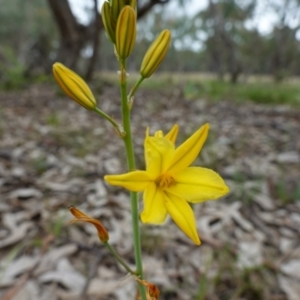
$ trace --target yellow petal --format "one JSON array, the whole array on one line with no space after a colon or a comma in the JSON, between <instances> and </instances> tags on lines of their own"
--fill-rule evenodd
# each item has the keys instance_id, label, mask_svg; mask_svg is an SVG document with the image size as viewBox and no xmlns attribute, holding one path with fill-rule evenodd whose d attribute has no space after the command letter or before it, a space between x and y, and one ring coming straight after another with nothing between
<instances>
[{"instance_id":1,"label":"yellow petal","mask_svg":"<svg viewBox=\"0 0 300 300\"><path fill-rule=\"evenodd\" d=\"M152 182L146 171L133 171L128 173L117 175L108 175L104 176L105 181L106 181L110 184L116 186L120 186L131 191L139 192L145 190L146 187Z\"/></svg>"},{"instance_id":2,"label":"yellow petal","mask_svg":"<svg viewBox=\"0 0 300 300\"><path fill-rule=\"evenodd\" d=\"M141 219L143 223L160 224L164 222L167 216L167 212L164 201L164 195L162 191L156 187L155 183L151 183L146 189L143 196L144 202L144 209L142 213L141 214Z\"/></svg>"},{"instance_id":3,"label":"yellow petal","mask_svg":"<svg viewBox=\"0 0 300 300\"><path fill-rule=\"evenodd\" d=\"M189 204L182 198L179 197L165 191L165 204L168 212L174 221L178 226L195 244L200 245L200 240L197 231L196 227L196 223L193 211Z\"/></svg>"},{"instance_id":4,"label":"yellow petal","mask_svg":"<svg viewBox=\"0 0 300 300\"><path fill-rule=\"evenodd\" d=\"M209 128L209 124L205 124L199 129L189 138L175 150L173 158L168 168L167 172L170 174L174 174L178 173L188 167L197 157L207 137Z\"/></svg>"},{"instance_id":5,"label":"yellow petal","mask_svg":"<svg viewBox=\"0 0 300 300\"><path fill-rule=\"evenodd\" d=\"M145 134L144 147L144 155L146 167L146 170L149 163L149 159L147 153L146 145L146 141L149 136L149 127L147 127L146 130ZM149 154L149 151L148 152Z\"/></svg>"},{"instance_id":6,"label":"yellow petal","mask_svg":"<svg viewBox=\"0 0 300 300\"><path fill-rule=\"evenodd\" d=\"M149 175L154 180L163 173L164 173L169 165L174 153L175 149L173 144L167 139L163 137L156 137L146 136L144 144L145 150L145 159L147 163L146 168Z\"/></svg>"},{"instance_id":7,"label":"yellow petal","mask_svg":"<svg viewBox=\"0 0 300 300\"><path fill-rule=\"evenodd\" d=\"M155 132L154 137L159 138L159 137L163 137L164 135L162 130L159 130Z\"/></svg>"},{"instance_id":8,"label":"yellow petal","mask_svg":"<svg viewBox=\"0 0 300 300\"><path fill-rule=\"evenodd\" d=\"M229 189L222 178L215 172L209 169L197 167L190 167L175 175L173 177L176 183L176 184L168 188L168 191L181 197L185 199L190 202L195 203L201 202L207 200L214 200L218 198L223 196L229 192Z\"/></svg>"},{"instance_id":9,"label":"yellow petal","mask_svg":"<svg viewBox=\"0 0 300 300\"><path fill-rule=\"evenodd\" d=\"M175 144L177 137L179 129L179 128L178 124L175 124L171 129L165 136L165 138L167 138L169 140L174 144Z\"/></svg>"}]
</instances>

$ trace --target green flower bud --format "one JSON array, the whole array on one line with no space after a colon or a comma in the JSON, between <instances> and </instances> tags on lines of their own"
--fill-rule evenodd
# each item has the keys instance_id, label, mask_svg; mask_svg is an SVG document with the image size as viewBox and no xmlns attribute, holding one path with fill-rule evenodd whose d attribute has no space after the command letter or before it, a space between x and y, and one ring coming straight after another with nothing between
<instances>
[{"instance_id":1,"label":"green flower bud","mask_svg":"<svg viewBox=\"0 0 300 300\"><path fill-rule=\"evenodd\" d=\"M116 29L116 49L118 56L122 59L126 59L131 54L135 44L136 36L136 16L135 12L132 7L128 6L125 6L122 10L118 18Z\"/></svg>"},{"instance_id":2,"label":"green flower bud","mask_svg":"<svg viewBox=\"0 0 300 300\"><path fill-rule=\"evenodd\" d=\"M134 10L137 15L137 0L129 0L128 2L128 6L129 4Z\"/></svg>"},{"instance_id":3,"label":"green flower bud","mask_svg":"<svg viewBox=\"0 0 300 300\"><path fill-rule=\"evenodd\" d=\"M97 104L95 97L86 83L81 77L71 70L60 63L55 63L53 66L53 71L54 77L57 82L64 92L72 99L85 108L89 110L94 110Z\"/></svg>"},{"instance_id":4,"label":"green flower bud","mask_svg":"<svg viewBox=\"0 0 300 300\"><path fill-rule=\"evenodd\" d=\"M150 46L145 55L142 62L140 70L140 73L142 77L146 78L150 77L153 73L158 67L164 58L166 54L170 44L171 40L171 34L169 30L165 30L160 33L160 34L156 39Z\"/></svg>"},{"instance_id":5,"label":"green flower bud","mask_svg":"<svg viewBox=\"0 0 300 300\"><path fill-rule=\"evenodd\" d=\"M101 14L104 27L107 34L112 43L116 44L115 43L115 28L113 20L111 16L111 7L109 3L105 1L101 9Z\"/></svg>"},{"instance_id":6,"label":"green flower bud","mask_svg":"<svg viewBox=\"0 0 300 300\"><path fill-rule=\"evenodd\" d=\"M112 13L112 17L113 17L116 22L121 11L126 4L126 1L124 0L112 0L111 5Z\"/></svg>"}]
</instances>

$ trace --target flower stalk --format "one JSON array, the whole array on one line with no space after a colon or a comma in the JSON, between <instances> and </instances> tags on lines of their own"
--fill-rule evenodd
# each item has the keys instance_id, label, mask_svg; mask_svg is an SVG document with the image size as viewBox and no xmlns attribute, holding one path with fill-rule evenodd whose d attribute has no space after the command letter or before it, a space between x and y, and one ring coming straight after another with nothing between
<instances>
[{"instance_id":1,"label":"flower stalk","mask_svg":"<svg viewBox=\"0 0 300 300\"><path fill-rule=\"evenodd\" d=\"M123 130L119 124L117 123L109 116L104 112L97 107L95 107L94 111L111 123L117 132L120 137L123 137L125 134Z\"/></svg>"},{"instance_id":2,"label":"flower stalk","mask_svg":"<svg viewBox=\"0 0 300 300\"><path fill-rule=\"evenodd\" d=\"M107 242L103 244L106 246L106 247L110 252L116 259L126 270L126 271L132 275L138 276L137 272L132 270L124 261L118 254L111 245Z\"/></svg>"},{"instance_id":3,"label":"flower stalk","mask_svg":"<svg viewBox=\"0 0 300 300\"><path fill-rule=\"evenodd\" d=\"M135 84L130 91L130 93L129 93L127 98L131 108L132 104L135 93L139 87L141 83L142 83L145 78L144 77L140 77L138 81Z\"/></svg>"},{"instance_id":4,"label":"flower stalk","mask_svg":"<svg viewBox=\"0 0 300 300\"><path fill-rule=\"evenodd\" d=\"M125 62L121 65L120 82L121 100L122 118L123 126L125 133L123 139L126 151L127 165L128 171L132 171L135 170L135 160L132 135L130 113L130 108L127 102L127 83L126 76L121 75L126 73L126 64ZM137 192L130 192L132 223L135 259L137 268L138 277L143 281L143 272L142 257L141 248L140 233L139 222L138 201ZM140 283L138 284L141 297L142 295L142 300L147 300L146 295L145 287Z\"/></svg>"},{"instance_id":5,"label":"flower stalk","mask_svg":"<svg viewBox=\"0 0 300 300\"><path fill-rule=\"evenodd\" d=\"M120 185L130 190L130 195L132 222L133 242L136 267L136 271L132 270L109 243L109 233L100 221L90 217L74 207L69 208L74 217L69 223L86 222L94 225L97 230L99 239L122 266L132 275L136 278L139 290L137 299L145 300L158 299L160 293L157 287L153 284L144 280L143 271L140 234L139 206L137 192L144 191L144 210L141 216L141 221L145 223L162 224L169 213L177 224L196 244L200 244L193 213L187 201L194 203L204 200L202 196L212 196L212 198L224 194L223 181L215 174L208 171L211 176L211 182L199 182L194 180L195 177L202 177L204 171L189 171L188 166L197 156L207 135L208 125L199 130L182 146L175 150L175 142L178 132L177 124L165 136L162 131L157 131L153 137L149 136L149 130L147 130L145 142L145 149L146 171L137 171L136 168L131 125L131 110L134 100L135 93L145 78L149 78L157 69L167 53L171 40L170 30L163 30L146 52L140 67L140 77L128 94L127 87L126 59L130 56L135 45L137 29L136 24L137 13L136 0L106 0L102 6L101 13L105 30L109 39L114 45L114 51L120 65L119 80L121 99L121 108L122 120L121 125L97 106L97 102L87 83L76 73L59 63L54 64L53 69L54 77L65 93L84 108L94 111L111 123L124 142L128 174L114 175L106 175L104 179L112 185ZM160 165L167 167L166 172L152 174L154 170L158 170ZM204 187L206 194L202 192L200 194L190 187L195 185L199 188ZM184 187L175 189L175 194L171 189L176 187L175 182ZM186 182L181 178L186 176L191 178ZM131 176L133 180L133 188L130 182ZM173 156L172 165L168 164ZM185 190L191 190L189 195ZM217 191L211 189L212 185ZM199 137L204 132L203 138Z\"/></svg>"},{"instance_id":6,"label":"flower stalk","mask_svg":"<svg viewBox=\"0 0 300 300\"><path fill-rule=\"evenodd\" d=\"M69 210L74 217L73 219L69 221L69 225L70 224L77 222L83 222L93 224L96 229L97 230L99 239L107 248L116 259L131 275L135 275L135 276L139 275L135 271L131 270L129 266L126 263L117 253L114 249L109 243L109 236L108 232L101 222L100 221L89 216L80 210L73 206L69 206Z\"/></svg>"}]
</instances>

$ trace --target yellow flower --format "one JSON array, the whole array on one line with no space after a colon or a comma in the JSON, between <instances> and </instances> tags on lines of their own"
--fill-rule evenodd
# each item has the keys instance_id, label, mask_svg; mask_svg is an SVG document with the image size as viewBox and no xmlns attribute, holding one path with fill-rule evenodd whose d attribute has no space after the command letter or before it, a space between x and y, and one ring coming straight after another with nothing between
<instances>
[{"instance_id":1,"label":"yellow flower","mask_svg":"<svg viewBox=\"0 0 300 300\"><path fill-rule=\"evenodd\" d=\"M179 227L198 246L200 242L196 227L196 222L193 211L188 202L195 203L216 199L228 193L229 189L221 177L215 172L209 169L198 167L190 167L190 165L197 157L208 135L209 125L205 124L181 145L177 149L174 145L178 134L178 125L173 126L170 132L164 136L163 131L157 131L154 136L149 136L149 130L147 129L144 143L146 167L146 171L133 171L125 174L104 176L105 180L112 185L121 186L131 191L139 192L143 192L144 208L141 215L141 220L145 223L160 224L164 222L168 214L171 216L174 221Z\"/></svg>"}]
</instances>

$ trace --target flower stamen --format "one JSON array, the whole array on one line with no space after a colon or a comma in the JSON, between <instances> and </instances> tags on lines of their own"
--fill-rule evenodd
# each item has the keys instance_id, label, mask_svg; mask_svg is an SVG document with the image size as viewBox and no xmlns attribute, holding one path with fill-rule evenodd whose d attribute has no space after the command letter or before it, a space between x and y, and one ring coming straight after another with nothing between
<instances>
[{"instance_id":1,"label":"flower stamen","mask_svg":"<svg viewBox=\"0 0 300 300\"><path fill-rule=\"evenodd\" d=\"M173 177L168 174L162 174L155 182L158 187L164 189L164 188L168 188L176 184L176 183Z\"/></svg>"}]
</instances>

